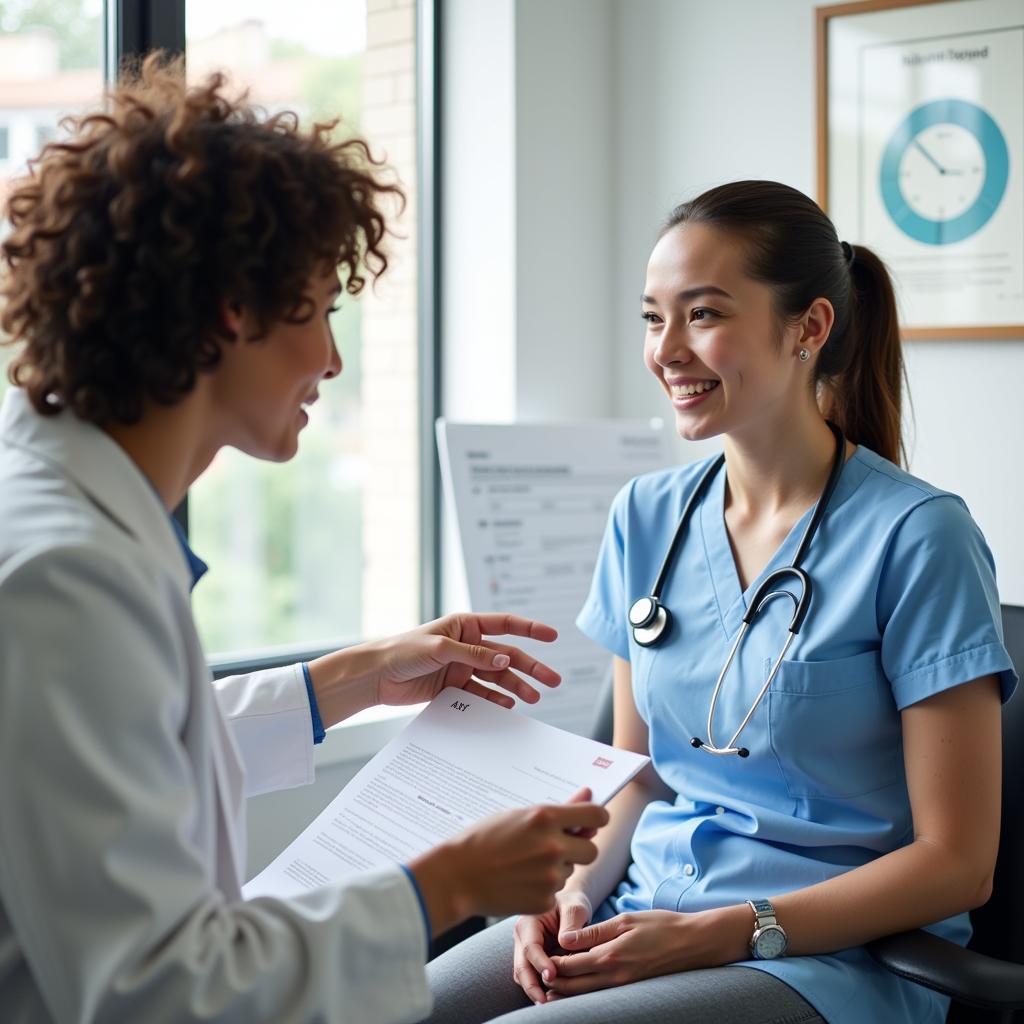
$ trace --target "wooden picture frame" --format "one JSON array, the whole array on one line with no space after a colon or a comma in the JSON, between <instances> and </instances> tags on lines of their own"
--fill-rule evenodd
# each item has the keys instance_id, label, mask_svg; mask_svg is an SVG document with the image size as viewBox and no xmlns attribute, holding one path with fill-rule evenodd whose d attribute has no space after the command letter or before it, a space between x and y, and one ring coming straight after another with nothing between
<instances>
[{"instance_id":1,"label":"wooden picture frame","mask_svg":"<svg viewBox=\"0 0 1024 1024\"><path fill-rule=\"evenodd\" d=\"M872 248L888 264L897 288L903 336L909 339L977 339L1024 338L1024 9L1018 0L861 0L816 8L817 78L817 187L819 203L836 224L841 238Z\"/></svg>"}]
</instances>

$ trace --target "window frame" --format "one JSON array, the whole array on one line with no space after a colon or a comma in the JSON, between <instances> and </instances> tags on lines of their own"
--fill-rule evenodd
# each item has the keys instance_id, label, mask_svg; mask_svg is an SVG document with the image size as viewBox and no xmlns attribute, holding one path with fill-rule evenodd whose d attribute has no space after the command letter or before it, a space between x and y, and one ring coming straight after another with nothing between
<instances>
[{"instance_id":1,"label":"window frame","mask_svg":"<svg viewBox=\"0 0 1024 1024\"><path fill-rule=\"evenodd\" d=\"M418 219L417 223L419 391L420 557L421 561L419 609L422 622L437 617L441 606L440 554L440 467L433 438L436 419L441 415L440 284L440 119L440 0L416 0L416 40ZM171 56L184 58L186 46L186 3L199 0L104 0L103 68L106 83L114 82L122 65L157 48ZM299 646L265 655L210 659L210 666L215 678L272 668L310 660L339 648ZM189 531L188 496L173 513L187 535Z\"/></svg>"}]
</instances>

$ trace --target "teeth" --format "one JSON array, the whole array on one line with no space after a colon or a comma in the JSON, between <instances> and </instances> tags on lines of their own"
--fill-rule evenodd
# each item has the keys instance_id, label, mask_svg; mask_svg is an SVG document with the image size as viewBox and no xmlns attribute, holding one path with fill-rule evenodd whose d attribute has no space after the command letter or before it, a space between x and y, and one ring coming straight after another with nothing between
<instances>
[{"instance_id":1,"label":"teeth","mask_svg":"<svg viewBox=\"0 0 1024 1024\"><path fill-rule=\"evenodd\" d=\"M695 384L672 386L671 390L673 397L681 398L700 394L705 392L711 390L718 385L718 381L706 381Z\"/></svg>"}]
</instances>

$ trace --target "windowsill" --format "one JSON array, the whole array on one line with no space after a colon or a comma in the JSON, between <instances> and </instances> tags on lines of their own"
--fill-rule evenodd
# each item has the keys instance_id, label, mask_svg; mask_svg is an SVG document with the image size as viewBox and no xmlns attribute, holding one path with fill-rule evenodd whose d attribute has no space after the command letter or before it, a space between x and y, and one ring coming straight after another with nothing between
<instances>
[{"instance_id":1,"label":"windowsill","mask_svg":"<svg viewBox=\"0 0 1024 1024\"><path fill-rule=\"evenodd\" d=\"M404 729L407 724L422 710L425 705L415 705L406 707L379 706L365 710L330 728L323 743L315 747L315 763L317 767L343 763L363 762L375 755L387 742Z\"/></svg>"}]
</instances>

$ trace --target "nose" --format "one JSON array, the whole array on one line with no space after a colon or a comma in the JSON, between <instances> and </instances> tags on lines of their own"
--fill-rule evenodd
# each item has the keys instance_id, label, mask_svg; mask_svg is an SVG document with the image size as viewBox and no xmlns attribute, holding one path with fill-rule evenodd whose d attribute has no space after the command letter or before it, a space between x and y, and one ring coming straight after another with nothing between
<instances>
[{"instance_id":1,"label":"nose","mask_svg":"<svg viewBox=\"0 0 1024 1024\"><path fill-rule=\"evenodd\" d=\"M664 368L677 364L686 364L693 359L693 354L689 346L684 330L673 325L669 320L657 335L652 348L651 355L654 361L660 366Z\"/></svg>"},{"instance_id":2,"label":"nose","mask_svg":"<svg viewBox=\"0 0 1024 1024\"><path fill-rule=\"evenodd\" d=\"M328 326L327 328L329 356L327 368L324 374L324 379L330 379L338 376L341 372L343 368L343 363L335 341L332 329Z\"/></svg>"}]
</instances>

